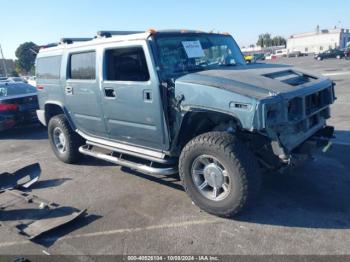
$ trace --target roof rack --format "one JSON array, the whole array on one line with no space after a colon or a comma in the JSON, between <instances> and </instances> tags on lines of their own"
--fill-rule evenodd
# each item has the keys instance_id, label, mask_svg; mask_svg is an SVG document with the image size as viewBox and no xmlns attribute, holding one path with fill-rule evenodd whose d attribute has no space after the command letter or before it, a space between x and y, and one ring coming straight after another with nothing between
<instances>
[{"instance_id":1,"label":"roof rack","mask_svg":"<svg viewBox=\"0 0 350 262\"><path fill-rule=\"evenodd\" d=\"M39 48L48 48L57 46L61 43L51 43L44 45L40 45Z\"/></svg>"},{"instance_id":2,"label":"roof rack","mask_svg":"<svg viewBox=\"0 0 350 262\"><path fill-rule=\"evenodd\" d=\"M97 33L97 37L110 37L114 35L128 35L133 34L144 33L144 31L98 31Z\"/></svg>"},{"instance_id":3,"label":"roof rack","mask_svg":"<svg viewBox=\"0 0 350 262\"><path fill-rule=\"evenodd\" d=\"M89 41L93 39L94 38L61 38L60 43L72 44L74 42L78 42Z\"/></svg>"}]
</instances>

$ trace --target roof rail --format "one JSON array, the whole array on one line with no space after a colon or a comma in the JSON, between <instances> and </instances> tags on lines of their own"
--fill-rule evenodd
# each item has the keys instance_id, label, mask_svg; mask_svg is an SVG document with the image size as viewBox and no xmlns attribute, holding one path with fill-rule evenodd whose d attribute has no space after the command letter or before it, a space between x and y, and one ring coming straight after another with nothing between
<instances>
[{"instance_id":1,"label":"roof rail","mask_svg":"<svg viewBox=\"0 0 350 262\"><path fill-rule=\"evenodd\" d=\"M133 34L144 33L144 31L98 31L97 33L97 37L110 37L114 35L128 35Z\"/></svg>"},{"instance_id":2,"label":"roof rail","mask_svg":"<svg viewBox=\"0 0 350 262\"><path fill-rule=\"evenodd\" d=\"M47 48L54 47L59 45L59 43L51 43L44 45L40 45L39 48Z\"/></svg>"},{"instance_id":3,"label":"roof rail","mask_svg":"<svg viewBox=\"0 0 350 262\"><path fill-rule=\"evenodd\" d=\"M74 42L78 42L89 41L93 39L94 38L61 38L60 43L72 44Z\"/></svg>"}]
</instances>

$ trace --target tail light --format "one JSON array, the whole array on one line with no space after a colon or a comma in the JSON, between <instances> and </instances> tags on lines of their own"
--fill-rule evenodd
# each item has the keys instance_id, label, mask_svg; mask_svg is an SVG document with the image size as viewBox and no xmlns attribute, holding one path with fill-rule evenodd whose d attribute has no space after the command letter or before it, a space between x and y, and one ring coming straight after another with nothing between
<instances>
[{"instance_id":1,"label":"tail light","mask_svg":"<svg viewBox=\"0 0 350 262\"><path fill-rule=\"evenodd\" d=\"M5 111L14 111L18 109L18 105L14 104L0 104L0 112Z\"/></svg>"}]
</instances>

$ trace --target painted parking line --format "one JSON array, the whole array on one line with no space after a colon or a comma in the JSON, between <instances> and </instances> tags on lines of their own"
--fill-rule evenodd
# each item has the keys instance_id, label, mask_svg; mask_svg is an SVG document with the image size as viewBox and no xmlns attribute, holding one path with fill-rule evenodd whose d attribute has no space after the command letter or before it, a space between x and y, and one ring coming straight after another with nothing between
<instances>
[{"instance_id":1,"label":"painted parking line","mask_svg":"<svg viewBox=\"0 0 350 262\"><path fill-rule=\"evenodd\" d=\"M346 75L350 75L350 71L345 71L343 72L328 73L324 73L321 75L327 76L331 76Z\"/></svg>"}]
</instances>

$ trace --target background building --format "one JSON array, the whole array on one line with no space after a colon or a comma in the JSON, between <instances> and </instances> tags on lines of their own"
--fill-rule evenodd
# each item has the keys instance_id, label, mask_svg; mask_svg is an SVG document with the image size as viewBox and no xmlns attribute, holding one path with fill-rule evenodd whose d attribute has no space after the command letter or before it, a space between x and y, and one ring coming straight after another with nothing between
<instances>
[{"instance_id":1,"label":"background building","mask_svg":"<svg viewBox=\"0 0 350 262\"><path fill-rule=\"evenodd\" d=\"M295 34L290 36L287 40L287 46L288 52L299 51L305 53L317 53L333 48L345 48L350 41L350 34L349 29L343 29L339 28L331 29L326 29L320 30L317 28L314 32Z\"/></svg>"}]
</instances>

